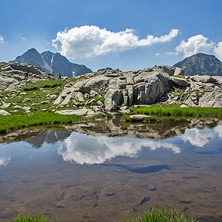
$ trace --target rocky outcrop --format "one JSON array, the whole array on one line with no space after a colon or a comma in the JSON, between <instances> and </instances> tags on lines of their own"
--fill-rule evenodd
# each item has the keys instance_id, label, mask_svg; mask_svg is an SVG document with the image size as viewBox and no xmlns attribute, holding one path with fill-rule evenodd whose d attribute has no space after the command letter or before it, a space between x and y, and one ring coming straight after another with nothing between
<instances>
[{"instance_id":1,"label":"rocky outcrop","mask_svg":"<svg viewBox=\"0 0 222 222\"><path fill-rule=\"evenodd\" d=\"M0 92L3 91L9 91L14 89L20 86L24 85L28 83L36 82L40 80L46 80L55 79L55 77L49 74L48 74L39 68L35 66L26 64L24 63L0 63ZM25 75L26 71L28 74L28 76Z\"/></svg>"},{"instance_id":2,"label":"rocky outcrop","mask_svg":"<svg viewBox=\"0 0 222 222\"><path fill-rule=\"evenodd\" d=\"M201 76L195 75L197 76L193 76L186 80L190 85L186 87L179 87L177 88L173 91L168 93L168 99L165 103L172 104L180 104L178 105L184 104L188 106L197 107L195 106L206 107L213 107L218 108L222 107L222 77Z\"/></svg>"},{"instance_id":3,"label":"rocky outcrop","mask_svg":"<svg viewBox=\"0 0 222 222\"><path fill-rule=\"evenodd\" d=\"M121 106L129 106L139 104L153 104L159 102L164 102L168 104L182 104L188 106L218 107L222 107L222 77L202 76L197 76L188 77L184 76L183 70L179 68L167 66L155 66L155 67L137 71L123 72L119 70L106 69L98 70L98 72L84 75L82 78L77 78L75 82L67 84L63 91L55 101L54 105L65 105L71 102L77 107L91 104L90 101L94 98L94 104L105 108L105 112L116 111Z\"/></svg>"}]
</instances>

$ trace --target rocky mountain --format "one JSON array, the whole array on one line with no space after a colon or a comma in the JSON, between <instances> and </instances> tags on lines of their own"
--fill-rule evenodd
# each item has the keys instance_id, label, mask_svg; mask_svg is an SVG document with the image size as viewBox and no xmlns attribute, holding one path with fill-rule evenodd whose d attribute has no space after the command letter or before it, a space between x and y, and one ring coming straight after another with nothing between
<instances>
[{"instance_id":1,"label":"rocky mountain","mask_svg":"<svg viewBox=\"0 0 222 222\"><path fill-rule=\"evenodd\" d=\"M176 63L174 66L184 69L185 75L191 76L196 75L201 75L218 76L222 76L222 62L217 58L213 55L209 55L201 53L197 53L199 54L196 54L186 58L180 62Z\"/></svg>"},{"instance_id":2,"label":"rocky mountain","mask_svg":"<svg viewBox=\"0 0 222 222\"><path fill-rule=\"evenodd\" d=\"M36 49L32 48L26 52L22 55L17 57L13 62L25 63L40 67L42 69L48 73L58 76L58 73L61 72L61 75L70 77L77 76L87 73L91 73L93 71L92 70L83 65L75 64L70 62L67 58L63 56L59 53L53 53L49 51L44 52L40 54Z\"/></svg>"}]
</instances>

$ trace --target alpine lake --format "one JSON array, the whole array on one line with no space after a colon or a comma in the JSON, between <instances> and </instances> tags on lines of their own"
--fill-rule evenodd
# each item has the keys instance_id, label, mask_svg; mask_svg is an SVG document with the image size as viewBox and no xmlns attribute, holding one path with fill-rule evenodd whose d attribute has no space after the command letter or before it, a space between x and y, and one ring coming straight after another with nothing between
<instances>
[{"instance_id":1,"label":"alpine lake","mask_svg":"<svg viewBox=\"0 0 222 222\"><path fill-rule=\"evenodd\" d=\"M118 222L125 218L133 218L143 215L143 211L148 211L151 206L159 208L172 207L192 217L197 218L201 221L222 221L222 121L217 119L162 119L155 123L120 123L118 116L106 121L86 122L69 125L62 125L28 128L0 136L0 222L13 218L17 215L40 214L53 221L60 219L64 222L99 222L103 221Z\"/></svg>"}]
</instances>

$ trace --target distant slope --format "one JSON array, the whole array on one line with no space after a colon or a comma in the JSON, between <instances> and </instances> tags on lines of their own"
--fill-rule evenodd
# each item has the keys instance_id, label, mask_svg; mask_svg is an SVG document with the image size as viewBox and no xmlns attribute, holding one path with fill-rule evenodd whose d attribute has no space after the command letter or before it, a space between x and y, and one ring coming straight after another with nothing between
<instances>
[{"instance_id":1,"label":"distant slope","mask_svg":"<svg viewBox=\"0 0 222 222\"><path fill-rule=\"evenodd\" d=\"M92 72L92 70L83 65L76 64L69 62L69 60L65 57L58 53L53 53L49 51L44 52L40 54L36 49L32 48L26 52L22 55L17 57L14 61L10 61L10 62L14 62L25 63L37 66L43 69L43 70L56 76L58 76L58 73L61 72L62 76L66 76L70 77L82 75L83 74Z\"/></svg>"},{"instance_id":2,"label":"distant slope","mask_svg":"<svg viewBox=\"0 0 222 222\"><path fill-rule=\"evenodd\" d=\"M191 76L199 74L200 75L218 76L222 76L222 62L213 55L209 55L201 53L197 53L199 54L196 54L186 58L180 62L176 63L174 66L184 69L185 75L187 75Z\"/></svg>"}]
</instances>

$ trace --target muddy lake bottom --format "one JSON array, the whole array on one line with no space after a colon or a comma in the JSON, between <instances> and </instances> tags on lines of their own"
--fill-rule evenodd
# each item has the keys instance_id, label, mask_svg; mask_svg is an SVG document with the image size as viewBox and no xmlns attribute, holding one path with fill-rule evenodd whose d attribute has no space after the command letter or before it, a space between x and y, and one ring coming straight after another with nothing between
<instances>
[{"instance_id":1,"label":"muddy lake bottom","mask_svg":"<svg viewBox=\"0 0 222 222\"><path fill-rule=\"evenodd\" d=\"M0 221L12 218L19 214L41 214L45 217L52 220L59 218L64 222L69 221L95 222L106 221L113 222L120 221L125 218L134 218L142 215L144 211L148 211L151 206L160 208L165 207L171 207L203 221L222 221L222 125L219 123L213 126L195 127L185 127L183 131L178 134L163 138L136 137L132 135L120 135L116 127L116 137L98 134L98 129L93 135L81 130L74 131L61 129L57 130L45 129L38 133L28 136L20 141L7 141L0 144Z\"/></svg>"}]
</instances>

